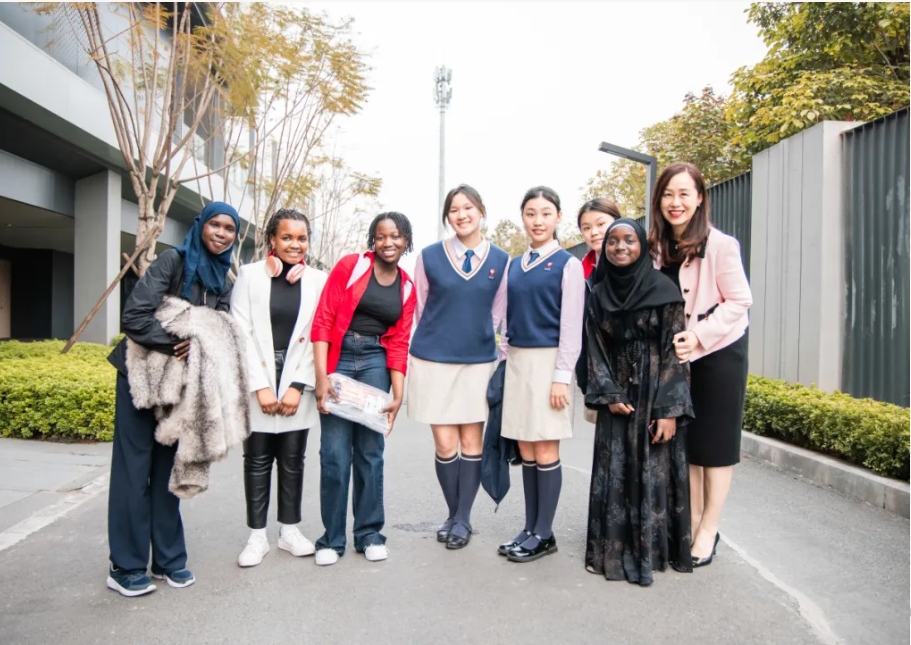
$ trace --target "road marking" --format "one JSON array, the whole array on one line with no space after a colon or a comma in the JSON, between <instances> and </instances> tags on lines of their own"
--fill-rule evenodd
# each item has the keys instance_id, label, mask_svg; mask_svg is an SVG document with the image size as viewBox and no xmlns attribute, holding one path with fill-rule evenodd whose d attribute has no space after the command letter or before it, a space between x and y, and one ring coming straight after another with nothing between
<instances>
[{"instance_id":1,"label":"road marking","mask_svg":"<svg viewBox=\"0 0 911 645\"><path fill-rule=\"evenodd\" d=\"M32 534L53 523L108 489L109 481L109 473L104 473L77 491L68 494L60 501L35 513L29 517L6 530L0 533L0 552L17 544Z\"/></svg>"},{"instance_id":2,"label":"road marking","mask_svg":"<svg viewBox=\"0 0 911 645\"><path fill-rule=\"evenodd\" d=\"M806 595L786 583L779 578L770 570L750 555L741 547L724 535L720 539L743 560L755 569L760 576L790 597L797 605L799 615L804 619L818 639L825 645L841 645L841 641L831 628L822 609ZM564 463L564 467L591 477L591 471Z\"/></svg>"}]
</instances>

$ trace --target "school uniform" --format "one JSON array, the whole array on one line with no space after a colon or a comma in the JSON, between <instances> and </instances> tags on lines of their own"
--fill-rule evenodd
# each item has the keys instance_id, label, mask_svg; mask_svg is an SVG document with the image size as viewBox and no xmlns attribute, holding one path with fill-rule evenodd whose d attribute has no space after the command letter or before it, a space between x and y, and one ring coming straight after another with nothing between
<instances>
[{"instance_id":1,"label":"school uniform","mask_svg":"<svg viewBox=\"0 0 911 645\"><path fill-rule=\"evenodd\" d=\"M426 247L418 257L415 267L415 283L417 302L415 319L416 331L411 343L408 395L408 416L415 421L435 425L452 425L484 422L488 414L486 395L487 384L498 362L495 331L506 316L506 270L509 260L508 253L485 240L474 249L469 249L456 237Z\"/></svg>"},{"instance_id":2,"label":"school uniform","mask_svg":"<svg viewBox=\"0 0 911 645\"><path fill-rule=\"evenodd\" d=\"M581 349L585 294L582 263L560 246L557 239L538 249L529 249L521 256L510 261L507 276L507 325L501 343L509 347L504 392L502 437L524 441L560 440L572 437L572 404L561 410L554 410L549 403L552 383L572 384L573 374ZM572 402L572 386L568 394Z\"/></svg>"}]
</instances>

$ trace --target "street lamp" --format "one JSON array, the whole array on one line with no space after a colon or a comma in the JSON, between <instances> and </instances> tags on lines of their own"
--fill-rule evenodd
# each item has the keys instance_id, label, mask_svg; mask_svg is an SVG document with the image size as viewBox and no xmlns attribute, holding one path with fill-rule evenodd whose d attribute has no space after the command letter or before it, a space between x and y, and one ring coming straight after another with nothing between
<instances>
[{"instance_id":1,"label":"street lamp","mask_svg":"<svg viewBox=\"0 0 911 645\"><path fill-rule=\"evenodd\" d=\"M444 175L445 163L445 113L450 103L452 95L451 83L452 71L444 65L435 69L435 83L434 96L436 104L440 111L439 177L438 217L438 239L443 240L446 234L445 226L442 220L442 213L445 194L445 179Z\"/></svg>"},{"instance_id":2,"label":"street lamp","mask_svg":"<svg viewBox=\"0 0 911 645\"><path fill-rule=\"evenodd\" d=\"M651 213L651 194L656 182L657 159L653 156L624 148L605 142L601 142L599 149L600 151L643 164L646 168L645 222L644 227L646 231L650 231Z\"/></svg>"}]
</instances>

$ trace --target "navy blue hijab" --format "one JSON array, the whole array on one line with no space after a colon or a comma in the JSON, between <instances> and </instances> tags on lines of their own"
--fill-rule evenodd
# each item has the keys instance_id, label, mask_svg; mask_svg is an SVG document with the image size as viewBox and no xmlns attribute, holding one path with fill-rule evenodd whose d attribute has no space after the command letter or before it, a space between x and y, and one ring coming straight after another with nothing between
<instances>
[{"instance_id":1,"label":"navy blue hijab","mask_svg":"<svg viewBox=\"0 0 911 645\"><path fill-rule=\"evenodd\" d=\"M182 245L175 249L184 257L184 286L182 297L188 299L193 285L198 279L208 292L221 293L231 264L231 256L237 237L230 247L220 254L214 256L202 242L202 229L210 219L219 215L229 215L234 221L237 232L240 227L239 217L234 207L222 202L212 202L206 206L196 218Z\"/></svg>"}]
</instances>

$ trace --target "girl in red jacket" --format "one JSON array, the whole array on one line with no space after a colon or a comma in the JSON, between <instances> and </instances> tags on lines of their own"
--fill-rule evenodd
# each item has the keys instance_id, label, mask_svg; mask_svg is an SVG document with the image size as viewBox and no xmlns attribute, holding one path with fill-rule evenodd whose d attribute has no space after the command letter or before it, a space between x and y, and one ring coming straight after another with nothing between
<instances>
[{"instance_id":1,"label":"girl in red jacket","mask_svg":"<svg viewBox=\"0 0 911 645\"><path fill-rule=\"evenodd\" d=\"M317 405L321 413L320 484L321 514L326 533L317 541L316 564L333 565L345 551L348 484L354 466L354 487L353 504L355 549L371 561L385 560L389 555L381 531L384 524L383 491L383 435L361 425L327 413L325 405L331 391L328 374L338 373L385 391L392 388L393 400L383 411L388 414L390 429L402 403L410 335L416 299L413 282L397 264L403 254L412 250L412 231L410 221L400 213L391 212L378 215L371 224L367 240L369 251L343 257L330 274L314 316L311 334L314 354Z\"/></svg>"}]
</instances>

